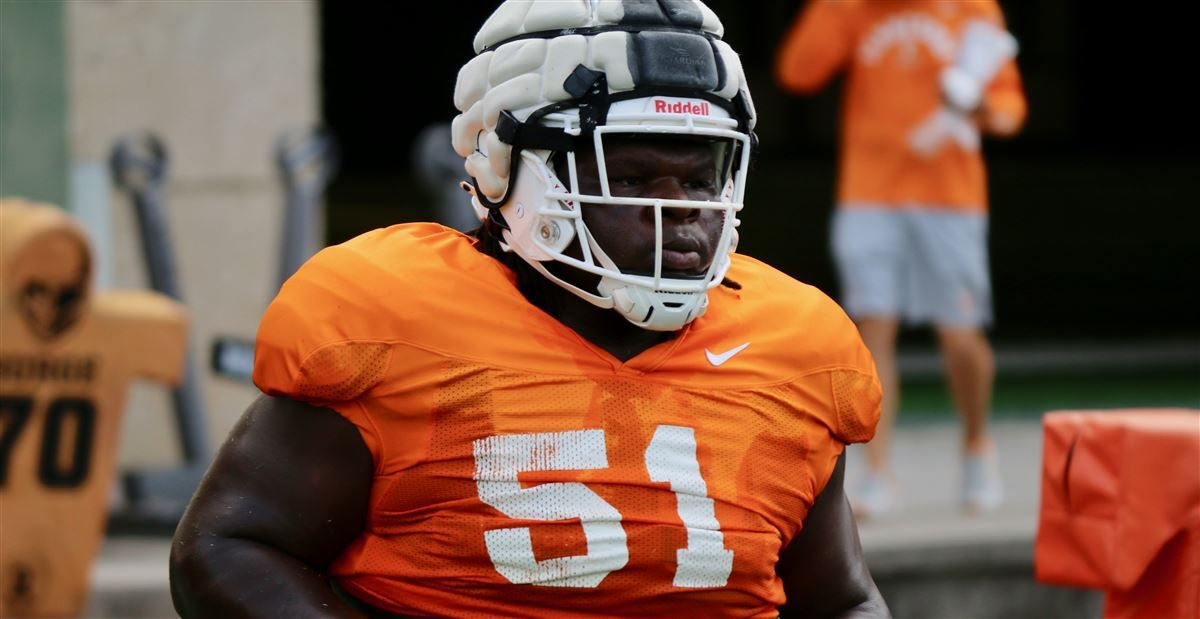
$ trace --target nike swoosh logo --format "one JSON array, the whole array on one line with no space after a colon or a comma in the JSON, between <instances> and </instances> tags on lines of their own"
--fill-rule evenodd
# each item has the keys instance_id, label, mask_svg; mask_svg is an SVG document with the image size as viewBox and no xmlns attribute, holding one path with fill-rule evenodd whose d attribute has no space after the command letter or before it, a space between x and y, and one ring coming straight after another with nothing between
<instances>
[{"instance_id":1,"label":"nike swoosh logo","mask_svg":"<svg viewBox=\"0 0 1200 619\"><path fill-rule=\"evenodd\" d=\"M750 341L720 354L715 354L709 350L705 349L706 356L710 364L715 367L719 367L733 357L750 345Z\"/></svg>"}]
</instances>

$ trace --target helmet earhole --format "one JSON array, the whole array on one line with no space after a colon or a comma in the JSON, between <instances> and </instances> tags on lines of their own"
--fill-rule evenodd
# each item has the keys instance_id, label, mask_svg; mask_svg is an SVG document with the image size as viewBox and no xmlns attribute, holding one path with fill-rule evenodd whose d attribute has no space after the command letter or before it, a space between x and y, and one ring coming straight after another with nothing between
<instances>
[{"instance_id":1,"label":"helmet earhole","mask_svg":"<svg viewBox=\"0 0 1200 619\"><path fill-rule=\"evenodd\" d=\"M560 228L556 222L551 222L543 221L539 228L539 234L543 241L552 244L556 243L561 236Z\"/></svg>"}]
</instances>

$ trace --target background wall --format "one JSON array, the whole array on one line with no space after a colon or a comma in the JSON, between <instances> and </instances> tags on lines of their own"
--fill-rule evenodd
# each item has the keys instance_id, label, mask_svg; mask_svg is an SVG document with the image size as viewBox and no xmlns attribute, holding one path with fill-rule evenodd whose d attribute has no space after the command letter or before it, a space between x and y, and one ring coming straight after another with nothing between
<instances>
[{"instance_id":1,"label":"background wall","mask_svg":"<svg viewBox=\"0 0 1200 619\"><path fill-rule=\"evenodd\" d=\"M257 393L253 386L212 375L207 371L210 342L219 335L253 338L258 319L274 293L283 194L273 160L274 141L286 129L314 124L319 114L317 26L316 6L308 1L228 3L124 2L67 3L69 54L71 157L77 187L76 213L110 222L108 243L113 287L145 287L146 275L129 198L111 191L107 205L91 205L91 197L105 194L86 179L102 176L113 142L129 131L152 130L166 142L170 157L169 183L165 197L180 284L192 316L192 356L202 378L202 392L211 436L220 441ZM171 436L172 428L161 389L137 391L126 422L129 437L123 451L127 463L171 462L175 441L149 439Z\"/></svg>"},{"instance_id":2,"label":"background wall","mask_svg":"<svg viewBox=\"0 0 1200 619\"><path fill-rule=\"evenodd\" d=\"M60 205L66 198L68 148L65 123L66 89L63 6L60 2L8 2L0 6L0 114L0 195L40 195L47 201Z\"/></svg>"},{"instance_id":3,"label":"background wall","mask_svg":"<svg viewBox=\"0 0 1200 619\"><path fill-rule=\"evenodd\" d=\"M170 159L164 201L179 285L191 315L192 361L198 369L207 429L215 445L258 393L252 385L211 375L208 370L210 342L217 336L253 337L259 318L275 291L283 191L273 157L275 141L284 130L315 125L320 114L318 11L315 2L294 0L246 2L75 2L6 0L2 3L0 75L0 192L63 205L86 224L97 253L96 277L101 288L149 288L130 196L113 188L107 163L116 140L134 132L151 131L164 141ZM134 389L127 412L121 458L125 466L168 465L178 461L179 451L166 390L140 385Z\"/></svg>"}]
</instances>

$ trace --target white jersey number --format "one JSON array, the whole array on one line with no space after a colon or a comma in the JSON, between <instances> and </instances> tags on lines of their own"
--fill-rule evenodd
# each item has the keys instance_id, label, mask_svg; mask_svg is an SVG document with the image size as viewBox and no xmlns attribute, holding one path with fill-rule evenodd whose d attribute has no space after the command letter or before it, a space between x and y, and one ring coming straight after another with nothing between
<instances>
[{"instance_id":1,"label":"white jersey number","mask_svg":"<svg viewBox=\"0 0 1200 619\"><path fill-rule=\"evenodd\" d=\"M646 467L653 482L670 482L671 490L676 494L678 514L686 528L688 544L686 548L677 551L677 568L673 583L677 587L688 588L721 587L725 585L732 569L733 552L724 548L720 525L715 516L714 501L708 496L706 484L700 473L694 429L684 427L664 425L658 427L645 454Z\"/></svg>"},{"instance_id":2,"label":"white jersey number","mask_svg":"<svg viewBox=\"0 0 1200 619\"><path fill-rule=\"evenodd\" d=\"M481 500L513 519L558 521L579 518L587 544L587 554L538 561L534 555L529 527L517 527L485 531L485 543L496 571L513 583L549 586L597 587L608 574L625 566L628 561L627 539L618 510L582 483L546 483L523 489L517 477L520 472L601 469L608 467L604 430L574 431L494 436L474 441L475 478ZM668 482L677 499L677 512L687 531L688 547L678 550L674 586L684 588L724 587L732 570L733 552L724 548L724 540L706 484L700 472L693 428L664 425L658 426L644 457L652 482Z\"/></svg>"}]
</instances>

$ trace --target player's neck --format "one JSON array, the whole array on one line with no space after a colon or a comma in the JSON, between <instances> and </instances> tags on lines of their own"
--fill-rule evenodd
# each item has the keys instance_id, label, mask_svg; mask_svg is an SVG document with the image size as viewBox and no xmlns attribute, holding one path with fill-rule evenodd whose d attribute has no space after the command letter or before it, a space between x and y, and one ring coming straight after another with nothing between
<instances>
[{"instance_id":1,"label":"player's neck","mask_svg":"<svg viewBox=\"0 0 1200 619\"><path fill-rule=\"evenodd\" d=\"M653 346L674 337L676 333L646 330L631 323L613 309L599 308L529 269L528 276L517 280L519 288L526 299L596 346L606 351L622 362L627 361ZM594 288L594 282L574 282L583 289Z\"/></svg>"},{"instance_id":2,"label":"player's neck","mask_svg":"<svg viewBox=\"0 0 1200 619\"><path fill-rule=\"evenodd\" d=\"M556 319L588 341L624 362L657 344L672 339L676 332L649 331L636 326L612 309L599 308L554 283L535 271L514 254L501 251L496 243L483 234L479 250L497 259L515 272L519 291L529 302ZM595 281L578 281L574 283L584 289L594 289ZM568 272L558 274L568 279L578 279L581 274Z\"/></svg>"},{"instance_id":3,"label":"player's neck","mask_svg":"<svg viewBox=\"0 0 1200 619\"><path fill-rule=\"evenodd\" d=\"M569 292L551 284L557 291L550 294L562 297L554 311L542 308L585 339L609 353L619 360L625 362L657 344L672 339L676 332L651 331L634 325L614 310L599 308Z\"/></svg>"}]
</instances>

